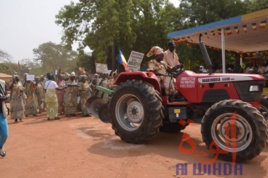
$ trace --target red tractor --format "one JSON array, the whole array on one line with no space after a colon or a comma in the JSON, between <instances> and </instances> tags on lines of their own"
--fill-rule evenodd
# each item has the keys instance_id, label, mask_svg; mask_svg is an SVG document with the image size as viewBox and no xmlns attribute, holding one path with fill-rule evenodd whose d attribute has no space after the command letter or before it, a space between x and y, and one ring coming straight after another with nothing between
<instances>
[{"instance_id":1,"label":"red tractor","mask_svg":"<svg viewBox=\"0 0 268 178\"><path fill-rule=\"evenodd\" d=\"M265 118L265 111L260 112L260 106L265 78L259 75L247 74L214 74L210 72L206 74L198 74L191 71L183 70L182 65L177 65L169 72L169 76L176 78L176 86L181 96L175 98L163 95L159 81L155 74L151 72L123 72L119 74L114 83L114 89L109 89L96 85L92 96L87 102L87 107L93 115L101 119L102 121L111 123L114 131L123 141L130 143L144 143L152 139L158 134L161 129L167 131L179 131L183 129L192 121L201 122L201 130L202 138L208 148L214 142L220 150L223 150L228 153L220 154L220 158L231 161L234 151L236 154L236 161L244 161L249 160L257 156L265 148L268 133ZM200 46L208 66L212 66L209 58L204 44L200 41Z\"/></svg>"}]
</instances>

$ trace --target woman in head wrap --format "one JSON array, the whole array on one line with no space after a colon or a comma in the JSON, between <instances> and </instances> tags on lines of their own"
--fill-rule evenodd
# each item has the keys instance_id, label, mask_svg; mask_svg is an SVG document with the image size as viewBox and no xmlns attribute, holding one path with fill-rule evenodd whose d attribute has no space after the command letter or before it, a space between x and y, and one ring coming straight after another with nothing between
<instances>
[{"instance_id":1,"label":"woman in head wrap","mask_svg":"<svg viewBox=\"0 0 268 178\"><path fill-rule=\"evenodd\" d=\"M173 81L170 76L163 76L157 75L157 74L166 75L167 75L166 67L167 67L166 63L163 60L164 56L164 52L163 49L157 46L153 46L149 52L148 51L147 57L155 56L157 58L149 61L148 66L149 68L146 70L152 71L156 74L160 82L161 85L164 90L166 95L168 95L175 92L175 86ZM172 82L170 81L172 80Z\"/></svg>"},{"instance_id":2,"label":"woman in head wrap","mask_svg":"<svg viewBox=\"0 0 268 178\"><path fill-rule=\"evenodd\" d=\"M66 85L64 97L64 111L66 116L75 116L77 112L77 103L78 89L78 85L76 81L76 77L75 72L72 72L70 76L69 82L68 80L66 83Z\"/></svg>"},{"instance_id":3,"label":"woman in head wrap","mask_svg":"<svg viewBox=\"0 0 268 178\"><path fill-rule=\"evenodd\" d=\"M46 104L47 108L47 119L49 120L54 117L56 119L60 119L60 117L58 117L58 101L56 93L56 90L58 87L57 83L54 80L54 75L50 73L51 74L47 74L47 79L48 79L45 84L44 89L46 90L45 99Z\"/></svg>"},{"instance_id":4,"label":"woman in head wrap","mask_svg":"<svg viewBox=\"0 0 268 178\"><path fill-rule=\"evenodd\" d=\"M23 117L24 119L25 117L24 111L25 113L26 96L24 92L23 87L19 79L19 76L15 75L13 78L12 84L11 84L9 88L11 92L10 104L11 114L11 119L14 119L15 123L19 120L22 121Z\"/></svg>"},{"instance_id":5,"label":"woman in head wrap","mask_svg":"<svg viewBox=\"0 0 268 178\"><path fill-rule=\"evenodd\" d=\"M44 96L43 98L44 94L44 89L41 83L40 78L41 77L37 77L36 76L35 81L36 90L35 90L38 103L38 107L39 113L43 112L44 110Z\"/></svg>"},{"instance_id":6,"label":"woman in head wrap","mask_svg":"<svg viewBox=\"0 0 268 178\"><path fill-rule=\"evenodd\" d=\"M36 94L35 92L36 88L34 81L28 80L27 79L27 74L28 76L27 72L24 76L24 82L23 86L25 90L25 93L27 97L26 103L26 107L25 111L26 117L29 115L37 116L38 104Z\"/></svg>"},{"instance_id":7,"label":"woman in head wrap","mask_svg":"<svg viewBox=\"0 0 268 178\"><path fill-rule=\"evenodd\" d=\"M80 81L78 86L80 101L82 113L83 116L90 116L90 114L87 109L85 105L87 100L90 96L90 86L87 80L87 76L85 75L80 75L81 79L81 81Z\"/></svg>"},{"instance_id":8,"label":"woman in head wrap","mask_svg":"<svg viewBox=\"0 0 268 178\"><path fill-rule=\"evenodd\" d=\"M57 77L57 81L56 79L58 87L57 91L58 103L58 114L60 115L64 114L64 93L65 83L64 76L65 75L61 74Z\"/></svg>"}]
</instances>

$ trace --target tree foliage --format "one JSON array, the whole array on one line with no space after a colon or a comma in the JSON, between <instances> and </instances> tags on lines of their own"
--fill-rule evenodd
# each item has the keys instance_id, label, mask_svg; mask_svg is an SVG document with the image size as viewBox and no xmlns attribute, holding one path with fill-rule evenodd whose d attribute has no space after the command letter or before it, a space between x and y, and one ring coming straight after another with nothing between
<instances>
[{"instance_id":1,"label":"tree foliage","mask_svg":"<svg viewBox=\"0 0 268 178\"><path fill-rule=\"evenodd\" d=\"M81 42L81 47L89 46L89 48L93 50L96 62L104 62L108 64L109 68L113 69L117 68L115 61L119 49L121 49L127 57L130 53L132 49L140 52L147 53L150 48L156 45L165 46L167 41L166 36L167 31L172 29L173 24L178 26L178 20L171 21L176 17L178 13L175 7L166 1L158 0L127 0L123 1L119 0L80 0L79 3L67 5L56 15L56 23L62 26L65 32L63 39L65 43L69 46L76 40Z\"/></svg>"},{"instance_id":2,"label":"tree foliage","mask_svg":"<svg viewBox=\"0 0 268 178\"><path fill-rule=\"evenodd\" d=\"M0 62L11 62L11 56L6 52L0 49Z\"/></svg>"},{"instance_id":3,"label":"tree foliage","mask_svg":"<svg viewBox=\"0 0 268 178\"><path fill-rule=\"evenodd\" d=\"M8 75L13 75L18 73L18 68L17 64L16 64L9 62L4 62L0 63L0 69L1 73L10 74Z\"/></svg>"},{"instance_id":4,"label":"tree foliage","mask_svg":"<svg viewBox=\"0 0 268 178\"><path fill-rule=\"evenodd\" d=\"M75 69L77 60L76 61L77 56L76 52L69 50L67 50L64 46L59 44L55 44L51 42L40 44L38 48L34 49L33 50L35 57L35 61L39 63L40 63L41 68L43 71L41 72L53 71L61 69L63 71L70 71Z\"/></svg>"},{"instance_id":5,"label":"tree foliage","mask_svg":"<svg viewBox=\"0 0 268 178\"><path fill-rule=\"evenodd\" d=\"M152 46L159 46L166 49L166 45L169 40L166 37L169 32L185 29L240 15L264 8L268 6L267 0L182 0L178 9L167 0L85 0L81 0L77 3L71 3L63 7L56 16L56 23L64 28L63 42L70 48L75 41L79 41L81 49L88 46L93 52L91 57L80 54L79 65L84 64L84 60L91 64L97 62L107 63L109 68L113 70L117 68L116 58L118 50L121 49L126 58L132 50L138 51L146 54ZM185 44L181 44L177 46L177 51L182 62L190 66L195 67L202 64L203 60L198 46L193 45L190 47ZM213 58L220 58L220 51L214 51L210 50L209 52ZM146 57L142 65L145 66L148 60Z\"/></svg>"},{"instance_id":6,"label":"tree foliage","mask_svg":"<svg viewBox=\"0 0 268 178\"><path fill-rule=\"evenodd\" d=\"M203 1L197 0L182 0L180 6L180 8L184 11L185 17L185 25L188 26L196 26L201 25L220 20L244 14L247 10L247 6L246 5L243 1L239 0L201 0Z\"/></svg>"}]
</instances>

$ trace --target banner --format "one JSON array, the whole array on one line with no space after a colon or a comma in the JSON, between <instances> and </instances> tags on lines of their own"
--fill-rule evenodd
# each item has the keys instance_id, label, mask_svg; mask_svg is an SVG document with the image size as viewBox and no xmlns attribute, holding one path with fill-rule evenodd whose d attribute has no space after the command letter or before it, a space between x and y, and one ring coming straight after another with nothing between
<instances>
[{"instance_id":1,"label":"banner","mask_svg":"<svg viewBox=\"0 0 268 178\"><path fill-rule=\"evenodd\" d=\"M96 71L96 73L101 73L108 74L109 72L107 64L99 63L95 63Z\"/></svg>"},{"instance_id":2,"label":"banner","mask_svg":"<svg viewBox=\"0 0 268 178\"><path fill-rule=\"evenodd\" d=\"M144 55L144 54L139 52L133 51L132 51L128 60L128 63L126 67L128 70L135 71L140 71L140 66L142 62Z\"/></svg>"},{"instance_id":3,"label":"banner","mask_svg":"<svg viewBox=\"0 0 268 178\"><path fill-rule=\"evenodd\" d=\"M31 75L29 73L26 77L26 81L34 81L35 79L35 75Z\"/></svg>"}]
</instances>

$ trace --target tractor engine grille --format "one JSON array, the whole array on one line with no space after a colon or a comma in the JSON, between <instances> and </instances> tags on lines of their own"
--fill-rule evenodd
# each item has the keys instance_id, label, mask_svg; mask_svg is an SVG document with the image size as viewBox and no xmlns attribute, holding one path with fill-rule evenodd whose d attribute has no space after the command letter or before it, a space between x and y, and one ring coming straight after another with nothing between
<instances>
[{"instance_id":1,"label":"tractor engine grille","mask_svg":"<svg viewBox=\"0 0 268 178\"><path fill-rule=\"evenodd\" d=\"M234 85L241 100L248 102L260 101L262 96L263 90L263 88L265 81L248 81L244 82L234 82Z\"/></svg>"}]
</instances>

